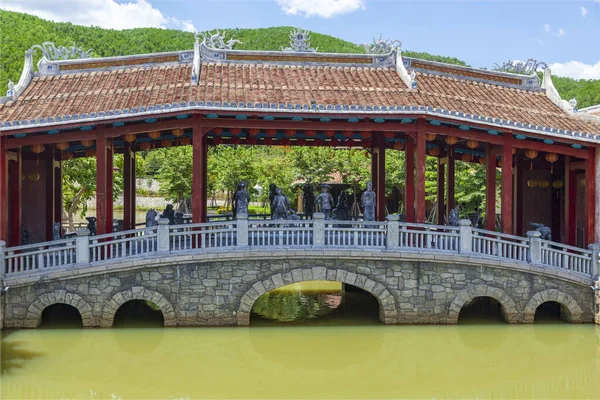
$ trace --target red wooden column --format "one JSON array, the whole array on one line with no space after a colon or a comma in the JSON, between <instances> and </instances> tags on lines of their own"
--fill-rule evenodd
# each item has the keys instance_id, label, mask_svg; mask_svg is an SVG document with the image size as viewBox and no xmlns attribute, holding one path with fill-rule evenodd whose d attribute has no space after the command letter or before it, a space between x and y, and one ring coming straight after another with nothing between
<instances>
[{"instance_id":1,"label":"red wooden column","mask_svg":"<svg viewBox=\"0 0 600 400\"><path fill-rule=\"evenodd\" d=\"M55 214L56 208L55 204L56 202L56 185L55 181L56 177L55 172L56 165L55 158L54 149L52 145L46 145L44 151L41 155L42 160L39 160L44 163L45 169L45 179L46 201L46 232L45 236L47 241L53 240L53 224L56 222L60 222L60 216L58 220Z\"/></svg>"},{"instance_id":2,"label":"red wooden column","mask_svg":"<svg viewBox=\"0 0 600 400\"><path fill-rule=\"evenodd\" d=\"M96 211L97 225L96 232L98 235L113 232L113 227L112 223L113 217L113 163L112 140L106 138L105 131L101 130L96 136L96 206Z\"/></svg>"},{"instance_id":3,"label":"red wooden column","mask_svg":"<svg viewBox=\"0 0 600 400\"><path fill-rule=\"evenodd\" d=\"M502 162L502 200L501 204L502 224L502 233L513 234L513 212L512 208L513 196L513 179L512 138L512 134L508 133L503 147Z\"/></svg>"},{"instance_id":4,"label":"red wooden column","mask_svg":"<svg viewBox=\"0 0 600 400\"><path fill-rule=\"evenodd\" d=\"M379 176L378 174L379 170L378 167L379 151L378 136L374 133L372 133L371 138L372 142L371 149L371 178L372 188L374 192L375 190L377 200L376 201L376 211L375 213L376 219L379 219L378 204L379 195L378 186L378 180Z\"/></svg>"},{"instance_id":5,"label":"red wooden column","mask_svg":"<svg viewBox=\"0 0 600 400\"><path fill-rule=\"evenodd\" d=\"M448 218L450 212L455 206L455 159L454 152L451 146L448 146L447 155L447 189L446 212L446 218Z\"/></svg>"},{"instance_id":6,"label":"red wooden column","mask_svg":"<svg viewBox=\"0 0 600 400\"><path fill-rule=\"evenodd\" d=\"M136 217L135 219L136 201L135 197L136 189L136 172L135 170L136 166L135 153L132 144L125 142L124 147L124 166L123 170L124 184L124 190L123 194L124 204L124 230L128 230L135 229Z\"/></svg>"},{"instance_id":7,"label":"red wooden column","mask_svg":"<svg viewBox=\"0 0 600 400\"><path fill-rule=\"evenodd\" d=\"M8 201L9 197L8 192L8 174L7 155L6 136L0 136L0 240L3 241L8 242L8 225L9 221L8 210Z\"/></svg>"},{"instance_id":8,"label":"red wooden column","mask_svg":"<svg viewBox=\"0 0 600 400\"><path fill-rule=\"evenodd\" d=\"M565 156L565 186L564 211L565 215L564 220L564 240L566 244L574 246L576 241L576 203L577 183L575 171L571 169L571 164L572 160L571 156Z\"/></svg>"},{"instance_id":9,"label":"red wooden column","mask_svg":"<svg viewBox=\"0 0 600 400\"><path fill-rule=\"evenodd\" d=\"M22 207L22 161L21 148L18 148L14 153L17 157L8 162L8 183L9 209L10 213L9 218L9 246L16 246L21 245Z\"/></svg>"},{"instance_id":10,"label":"red wooden column","mask_svg":"<svg viewBox=\"0 0 600 400\"><path fill-rule=\"evenodd\" d=\"M385 208L386 204L385 187L385 139L381 133L372 135L375 144L372 155L372 173L374 181L373 184L373 188L376 194L376 219L379 221L385 221Z\"/></svg>"},{"instance_id":11,"label":"red wooden column","mask_svg":"<svg viewBox=\"0 0 600 400\"><path fill-rule=\"evenodd\" d=\"M405 165L406 170L405 173L405 215L406 222L415 222L415 156L415 147L414 142L411 136L407 133L406 138Z\"/></svg>"},{"instance_id":12,"label":"red wooden column","mask_svg":"<svg viewBox=\"0 0 600 400\"><path fill-rule=\"evenodd\" d=\"M492 231L495 231L495 220L496 198L496 156L491 151L491 146L488 145L486 151L486 192L485 229Z\"/></svg>"},{"instance_id":13,"label":"red wooden column","mask_svg":"<svg viewBox=\"0 0 600 400\"><path fill-rule=\"evenodd\" d=\"M445 202L444 198L445 190L445 166L441 155L437 160L437 225L445 225Z\"/></svg>"},{"instance_id":14,"label":"red wooden column","mask_svg":"<svg viewBox=\"0 0 600 400\"><path fill-rule=\"evenodd\" d=\"M597 146L595 150L595 200L595 214L594 243L599 244L600 242L600 146Z\"/></svg>"},{"instance_id":15,"label":"red wooden column","mask_svg":"<svg viewBox=\"0 0 600 400\"><path fill-rule=\"evenodd\" d=\"M193 162L192 185L192 223L206 222L207 214L207 135L206 137L207 129L200 126L200 116L194 114L192 143L193 147Z\"/></svg>"},{"instance_id":16,"label":"red wooden column","mask_svg":"<svg viewBox=\"0 0 600 400\"><path fill-rule=\"evenodd\" d=\"M53 159L54 167L53 171L54 173L54 192L53 190L54 198L54 217L55 221L61 223L61 238L62 236L62 225L63 207L62 184L62 153L57 149L53 149L54 157L54 161Z\"/></svg>"},{"instance_id":17,"label":"red wooden column","mask_svg":"<svg viewBox=\"0 0 600 400\"><path fill-rule=\"evenodd\" d=\"M595 170L598 167L595 162L596 160L596 149L590 146L589 151L589 156L586 162L585 177L585 204L586 236L585 240L586 242L586 246L594 243L595 235L595 224L596 194L595 179L596 175Z\"/></svg>"},{"instance_id":18,"label":"red wooden column","mask_svg":"<svg viewBox=\"0 0 600 400\"><path fill-rule=\"evenodd\" d=\"M426 217L425 185L426 173L426 154L425 121L420 118L417 123L417 146L416 150L417 154L416 161L416 178L417 183L416 194L416 223L425 223Z\"/></svg>"}]
</instances>

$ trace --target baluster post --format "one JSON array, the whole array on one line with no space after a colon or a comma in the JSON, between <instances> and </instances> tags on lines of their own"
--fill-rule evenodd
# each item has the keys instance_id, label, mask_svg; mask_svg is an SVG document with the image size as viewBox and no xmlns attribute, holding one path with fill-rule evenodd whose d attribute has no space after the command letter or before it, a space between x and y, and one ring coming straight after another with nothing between
<instances>
[{"instance_id":1,"label":"baluster post","mask_svg":"<svg viewBox=\"0 0 600 400\"><path fill-rule=\"evenodd\" d=\"M90 260L90 246L89 248L90 240L90 231L87 229L77 229L77 235L75 239L76 263L76 265L82 265L89 264Z\"/></svg>"},{"instance_id":2,"label":"baluster post","mask_svg":"<svg viewBox=\"0 0 600 400\"><path fill-rule=\"evenodd\" d=\"M159 253L168 253L170 250L170 240L169 223L169 219L165 218L161 218L158 220L157 235L157 247L156 251Z\"/></svg>"},{"instance_id":3,"label":"baluster post","mask_svg":"<svg viewBox=\"0 0 600 400\"><path fill-rule=\"evenodd\" d=\"M236 217L236 227L237 243L237 247L243 248L248 247L249 243L249 232L248 215L244 213L245 214L238 214Z\"/></svg>"},{"instance_id":4,"label":"baluster post","mask_svg":"<svg viewBox=\"0 0 600 400\"><path fill-rule=\"evenodd\" d=\"M471 221L467 219L459 220L459 233L460 239L459 254L468 254L472 252L472 243L473 231L471 225Z\"/></svg>"},{"instance_id":5,"label":"baluster post","mask_svg":"<svg viewBox=\"0 0 600 400\"><path fill-rule=\"evenodd\" d=\"M538 231L527 231L526 234L529 239L529 253L527 261L532 264L542 264L542 248L541 233Z\"/></svg>"},{"instance_id":6,"label":"baluster post","mask_svg":"<svg viewBox=\"0 0 600 400\"><path fill-rule=\"evenodd\" d=\"M387 223L387 249L393 248L397 248L399 245L399 215L395 214L390 214L386 217Z\"/></svg>"},{"instance_id":7,"label":"baluster post","mask_svg":"<svg viewBox=\"0 0 600 400\"><path fill-rule=\"evenodd\" d=\"M4 241L0 241L0 281L3 281L7 268L5 255L6 257L6 242Z\"/></svg>"},{"instance_id":8,"label":"baluster post","mask_svg":"<svg viewBox=\"0 0 600 400\"><path fill-rule=\"evenodd\" d=\"M591 275L594 280L600 280L600 243L595 243L588 246L589 250L592 252L591 257L592 257L591 262Z\"/></svg>"},{"instance_id":9,"label":"baluster post","mask_svg":"<svg viewBox=\"0 0 600 400\"><path fill-rule=\"evenodd\" d=\"M313 213L313 247L321 247L325 246L325 215L322 213Z\"/></svg>"}]
</instances>

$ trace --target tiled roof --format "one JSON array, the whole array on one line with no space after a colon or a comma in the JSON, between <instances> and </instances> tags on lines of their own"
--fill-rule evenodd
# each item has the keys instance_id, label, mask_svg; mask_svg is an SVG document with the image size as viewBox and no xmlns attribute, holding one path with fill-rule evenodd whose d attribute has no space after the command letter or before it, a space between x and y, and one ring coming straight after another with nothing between
<instances>
[{"instance_id":1,"label":"tiled roof","mask_svg":"<svg viewBox=\"0 0 600 400\"><path fill-rule=\"evenodd\" d=\"M208 109L218 107L254 108L258 106L281 109L293 105L301 109L334 110L367 111L376 113L380 110L426 109L434 113L475 117L483 122L513 121L517 127L540 126L557 130L574 131L600 135L600 124L568 115L552 102L542 91L518 89L470 79L441 75L433 71L416 73L417 89L409 89L400 77L395 68L310 65L286 65L265 63L249 64L229 61L225 63L202 62L198 86L191 84L192 63L172 63L168 65L150 65L109 70L69 72L54 76L36 76L16 100L0 105L0 120L7 126L14 126L14 121L51 122L188 107L200 107Z\"/></svg>"}]
</instances>

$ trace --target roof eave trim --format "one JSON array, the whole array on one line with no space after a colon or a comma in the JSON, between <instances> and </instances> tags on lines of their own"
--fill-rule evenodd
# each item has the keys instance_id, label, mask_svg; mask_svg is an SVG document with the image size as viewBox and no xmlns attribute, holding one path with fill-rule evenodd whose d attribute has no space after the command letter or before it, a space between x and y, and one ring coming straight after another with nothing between
<instances>
[{"instance_id":1,"label":"roof eave trim","mask_svg":"<svg viewBox=\"0 0 600 400\"><path fill-rule=\"evenodd\" d=\"M416 74L413 70L410 74L404 64L402 57L400 48L396 48L396 71L406 86L410 89L417 89L417 83L415 79Z\"/></svg>"},{"instance_id":2,"label":"roof eave trim","mask_svg":"<svg viewBox=\"0 0 600 400\"><path fill-rule=\"evenodd\" d=\"M570 101L563 100L562 98L553 84L552 80L552 76L550 68L545 68L543 75L543 81L541 86L545 91L546 96L556 105L560 108L566 113L571 116L577 114L576 101L573 99Z\"/></svg>"},{"instance_id":3,"label":"roof eave trim","mask_svg":"<svg viewBox=\"0 0 600 400\"><path fill-rule=\"evenodd\" d=\"M578 112L580 114L590 114L596 111L598 111L600 114L600 104L596 104L598 105L593 105L585 108L579 109Z\"/></svg>"},{"instance_id":4,"label":"roof eave trim","mask_svg":"<svg viewBox=\"0 0 600 400\"><path fill-rule=\"evenodd\" d=\"M10 101L14 101L22 94L29 84L33 78L34 71L33 64L33 51L30 49L26 51L24 64L21 76L17 84L12 87L12 89L9 85L9 89L4 97L0 97L0 104L4 104Z\"/></svg>"}]
</instances>

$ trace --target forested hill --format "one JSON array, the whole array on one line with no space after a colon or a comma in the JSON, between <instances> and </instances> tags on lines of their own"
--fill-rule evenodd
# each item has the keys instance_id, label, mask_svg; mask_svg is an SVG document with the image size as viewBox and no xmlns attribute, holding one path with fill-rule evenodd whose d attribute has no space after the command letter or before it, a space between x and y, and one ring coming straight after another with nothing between
<instances>
[{"instance_id":1,"label":"forested hill","mask_svg":"<svg viewBox=\"0 0 600 400\"><path fill-rule=\"evenodd\" d=\"M51 22L31 15L0 10L0 96L6 92L8 79L17 82L22 70L25 51L33 45L48 42L68 46L74 43L86 50L92 48L96 57L104 57L192 49L194 41L193 33L174 30L151 28L141 28L126 30L113 30L62 23ZM227 29L227 37L240 40L242 44L236 45L235 49L262 50L278 50L289 45L289 33L292 28L284 26L258 29ZM568 78L560 78L553 81L564 99L577 98L580 108L600 103L600 80L579 81ZM311 37L311 45L318 48L318 52L351 53L365 53L364 47L331 36L312 32ZM420 52L404 51L403 54L412 57L462 65L467 63L456 58L433 55Z\"/></svg>"}]
</instances>

